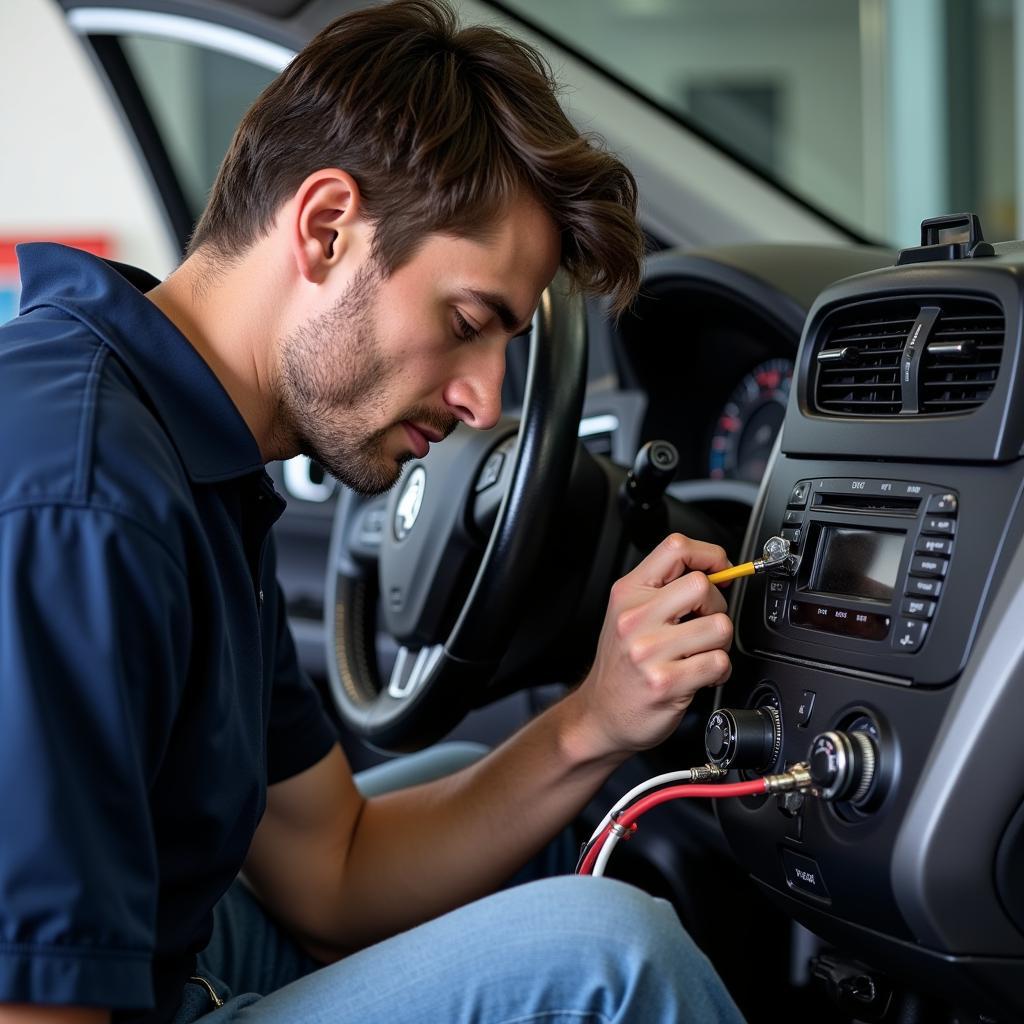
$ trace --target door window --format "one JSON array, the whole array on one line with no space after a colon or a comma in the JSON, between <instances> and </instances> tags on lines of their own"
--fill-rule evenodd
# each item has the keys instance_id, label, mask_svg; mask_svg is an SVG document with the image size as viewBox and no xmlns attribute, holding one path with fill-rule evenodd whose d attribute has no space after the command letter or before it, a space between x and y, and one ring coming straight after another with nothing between
<instances>
[{"instance_id":1,"label":"door window","mask_svg":"<svg viewBox=\"0 0 1024 1024\"><path fill-rule=\"evenodd\" d=\"M143 36L122 36L121 42L124 53L165 147L194 220L203 211L208 193L235 129L243 114L263 89L276 76L276 71L235 56L186 42Z\"/></svg>"}]
</instances>

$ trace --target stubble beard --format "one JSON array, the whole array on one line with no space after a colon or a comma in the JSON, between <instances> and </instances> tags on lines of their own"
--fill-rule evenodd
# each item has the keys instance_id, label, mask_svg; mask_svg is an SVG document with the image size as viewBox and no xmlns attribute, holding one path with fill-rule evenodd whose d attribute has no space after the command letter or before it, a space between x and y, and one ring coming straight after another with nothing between
<instances>
[{"instance_id":1,"label":"stubble beard","mask_svg":"<svg viewBox=\"0 0 1024 1024\"><path fill-rule=\"evenodd\" d=\"M386 454L385 444L388 433L403 420L419 422L448 435L457 423L456 417L416 406L388 420L385 427L372 427L387 417L389 383L397 379L399 369L381 350L373 308L383 276L373 263L360 269L345 292L330 310L305 322L283 342L277 423L281 433L288 438L291 447L315 460L344 485L363 495L375 495L389 490L399 478L402 464L414 456L408 451L397 457Z\"/></svg>"}]
</instances>

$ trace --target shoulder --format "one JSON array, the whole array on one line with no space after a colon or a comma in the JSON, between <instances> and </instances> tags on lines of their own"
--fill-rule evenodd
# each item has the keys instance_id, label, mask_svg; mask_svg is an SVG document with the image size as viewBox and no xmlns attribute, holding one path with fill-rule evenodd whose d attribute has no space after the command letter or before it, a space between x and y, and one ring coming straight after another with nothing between
<instances>
[{"instance_id":1,"label":"shoulder","mask_svg":"<svg viewBox=\"0 0 1024 1024\"><path fill-rule=\"evenodd\" d=\"M168 524L188 494L188 481L175 449L128 370L107 343L79 321L51 308L39 308L0 327L0 435L17 443L0 445L0 511L36 504L59 504L103 508L152 523L157 529Z\"/></svg>"}]
</instances>

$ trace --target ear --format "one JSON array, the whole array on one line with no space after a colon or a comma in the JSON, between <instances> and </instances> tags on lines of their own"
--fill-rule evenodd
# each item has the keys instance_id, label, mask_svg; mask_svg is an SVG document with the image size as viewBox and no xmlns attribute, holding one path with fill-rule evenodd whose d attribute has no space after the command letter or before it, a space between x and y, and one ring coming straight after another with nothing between
<instances>
[{"instance_id":1,"label":"ear","mask_svg":"<svg viewBox=\"0 0 1024 1024\"><path fill-rule=\"evenodd\" d=\"M302 276L312 283L321 283L332 268L340 263L353 244L355 223L359 220L361 203L358 185L348 172L331 168L317 171L307 177L296 192L292 212L292 248L297 267Z\"/></svg>"}]
</instances>

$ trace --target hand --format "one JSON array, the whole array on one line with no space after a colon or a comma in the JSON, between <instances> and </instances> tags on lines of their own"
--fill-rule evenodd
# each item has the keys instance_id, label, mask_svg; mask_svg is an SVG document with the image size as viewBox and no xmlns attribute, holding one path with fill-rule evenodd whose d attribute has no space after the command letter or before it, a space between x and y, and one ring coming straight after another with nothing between
<instances>
[{"instance_id":1,"label":"hand","mask_svg":"<svg viewBox=\"0 0 1024 1024\"><path fill-rule=\"evenodd\" d=\"M664 740L672 733L699 688L724 683L732 672L728 653L734 630L721 592L707 580L707 574L730 566L723 548L673 533L613 586L592 669L573 696L579 704L592 756L599 757L644 750Z\"/></svg>"}]
</instances>

